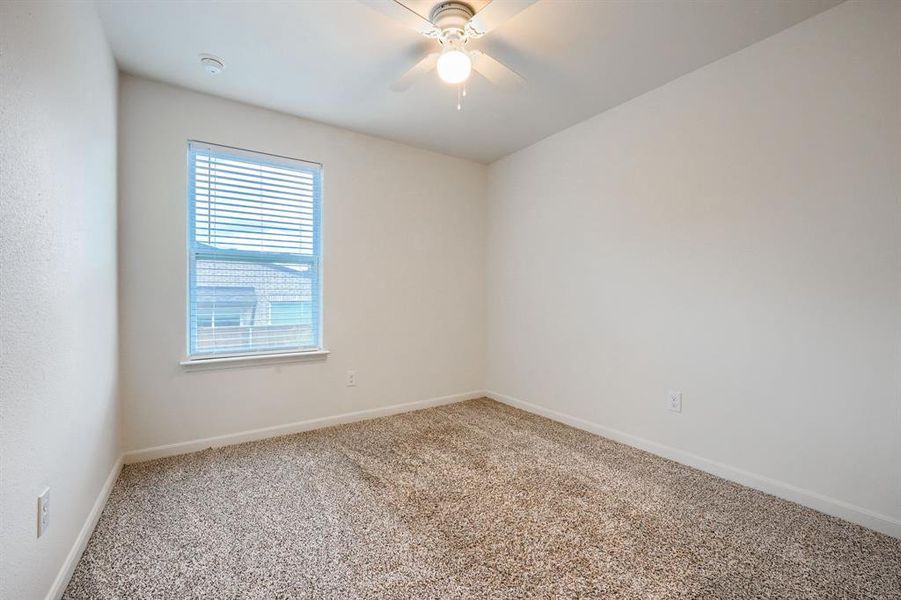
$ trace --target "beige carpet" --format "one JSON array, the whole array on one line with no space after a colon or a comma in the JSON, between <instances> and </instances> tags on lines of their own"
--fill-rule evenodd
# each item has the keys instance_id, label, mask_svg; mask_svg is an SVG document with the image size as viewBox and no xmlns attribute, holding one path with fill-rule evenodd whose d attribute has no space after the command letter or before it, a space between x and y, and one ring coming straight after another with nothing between
<instances>
[{"instance_id":1,"label":"beige carpet","mask_svg":"<svg viewBox=\"0 0 901 600\"><path fill-rule=\"evenodd\" d=\"M631 448L485 399L125 467L65 594L66 598L501 598L517 597L700 598L901 598L901 542L896 540Z\"/></svg>"}]
</instances>

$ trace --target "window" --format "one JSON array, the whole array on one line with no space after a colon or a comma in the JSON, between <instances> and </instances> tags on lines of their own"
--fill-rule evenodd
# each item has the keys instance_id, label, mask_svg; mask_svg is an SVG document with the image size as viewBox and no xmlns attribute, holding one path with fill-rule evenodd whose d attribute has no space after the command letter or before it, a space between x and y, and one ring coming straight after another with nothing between
<instances>
[{"instance_id":1,"label":"window","mask_svg":"<svg viewBox=\"0 0 901 600\"><path fill-rule=\"evenodd\" d=\"M321 171L319 164L197 142L189 142L189 259L188 354L191 359L280 353L321 349L320 257Z\"/></svg>"}]
</instances>

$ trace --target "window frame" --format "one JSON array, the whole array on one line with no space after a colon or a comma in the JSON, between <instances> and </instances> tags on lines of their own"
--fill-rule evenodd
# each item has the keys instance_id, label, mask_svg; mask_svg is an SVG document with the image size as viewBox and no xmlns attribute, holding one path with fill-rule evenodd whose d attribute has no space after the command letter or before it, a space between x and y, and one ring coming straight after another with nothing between
<instances>
[{"instance_id":1,"label":"window frame","mask_svg":"<svg viewBox=\"0 0 901 600\"><path fill-rule=\"evenodd\" d=\"M224 366L237 365L245 361L265 361L282 362L286 360L304 360L312 358L325 358L330 353L325 348L323 336L323 267L322 246L323 224L322 207L324 172L322 163L193 139L188 139L186 146L186 205L187 210L186 261L185 317L184 340L185 357L179 362L183 366L190 366L220 363ZM192 326L191 317L192 285L195 275L195 268L198 257L205 254L231 256L237 259L243 258L249 260L265 258L264 263L287 262L297 264L311 264L315 271L315 294L312 299L314 306L312 313L313 325L317 344L313 346L290 346L274 349L225 351L221 352L192 352ZM201 252L195 247L195 172L193 157L198 147L212 150L281 168L307 167L315 179L313 199L313 226L314 230L312 255L304 255L235 249L224 249Z\"/></svg>"}]
</instances>

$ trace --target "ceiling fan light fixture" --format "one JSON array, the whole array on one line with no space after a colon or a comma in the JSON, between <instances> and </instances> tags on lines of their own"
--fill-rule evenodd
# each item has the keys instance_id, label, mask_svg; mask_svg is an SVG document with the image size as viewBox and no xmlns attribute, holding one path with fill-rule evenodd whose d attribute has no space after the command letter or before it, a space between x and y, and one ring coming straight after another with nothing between
<instances>
[{"instance_id":1,"label":"ceiling fan light fixture","mask_svg":"<svg viewBox=\"0 0 901 600\"><path fill-rule=\"evenodd\" d=\"M440 78L445 82L451 84L458 84L467 80L471 74L472 66L472 61L470 57L466 52L459 48L454 46L450 46L444 50L438 58L436 67Z\"/></svg>"}]
</instances>

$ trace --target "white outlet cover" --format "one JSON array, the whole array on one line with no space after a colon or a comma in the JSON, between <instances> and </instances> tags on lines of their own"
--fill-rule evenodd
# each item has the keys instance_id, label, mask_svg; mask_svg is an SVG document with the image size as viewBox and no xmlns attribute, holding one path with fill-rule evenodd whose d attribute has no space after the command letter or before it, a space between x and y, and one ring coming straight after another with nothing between
<instances>
[{"instance_id":1,"label":"white outlet cover","mask_svg":"<svg viewBox=\"0 0 901 600\"><path fill-rule=\"evenodd\" d=\"M673 412L681 413L682 409L682 396L681 392L673 391L669 391L667 398L667 409Z\"/></svg>"},{"instance_id":2,"label":"white outlet cover","mask_svg":"<svg viewBox=\"0 0 901 600\"><path fill-rule=\"evenodd\" d=\"M48 486L38 497L38 504L37 537L41 537L45 533L49 526L49 511L50 489Z\"/></svg>"},{"instance_id":3,"label":"white outlet cover","mask_svg":"<svg viewBox=\"0 0 901 600\"><path fill-rule=\"evenodd\" d=\"M356 386L356 370L348 370L346 376L346 386Z\"/></svg>"}]
</instances>

